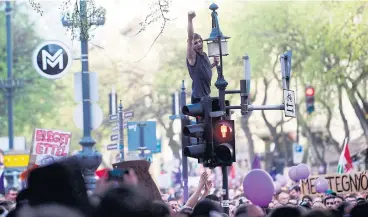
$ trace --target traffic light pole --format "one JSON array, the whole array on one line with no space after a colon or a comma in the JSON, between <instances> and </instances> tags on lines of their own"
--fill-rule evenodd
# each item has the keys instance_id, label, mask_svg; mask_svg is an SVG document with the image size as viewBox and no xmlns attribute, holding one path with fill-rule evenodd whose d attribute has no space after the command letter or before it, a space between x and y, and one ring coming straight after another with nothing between
<instances>
[{"instance_id":1,"label":"traffic light pole","mask_svg":"<svg viewBox=\"0 0 368 217\"><path fill-rule=\"evenodd\" d=\"M119 112L118 110L119 118L119 144L120 158L120 162L123 162L124 160L124 117L122 101L120 99Z\"/></svg>"},{"instance_id":2,"label":"traffic light pole","mask_svg":"<svg viewBox=\"0 0 368 217\"><path fill-rule=\"evenodd\" d=\"M182 142L182 168L183 186L183 190L184 202L186 202L187 201L189 196L188 191L188 160L184 153L184 148L187 146L188 142L188 137L187 137L182 134L181 140ZM186 104L186 89L184 84L184 80L183 79L181 88L182 90L180 96L180 108L183 108ZM188 117L182 115L182 111L180 111L181 117L181 124L182 128L185 126L187 121Z\"/></svg>"}]
</instances>

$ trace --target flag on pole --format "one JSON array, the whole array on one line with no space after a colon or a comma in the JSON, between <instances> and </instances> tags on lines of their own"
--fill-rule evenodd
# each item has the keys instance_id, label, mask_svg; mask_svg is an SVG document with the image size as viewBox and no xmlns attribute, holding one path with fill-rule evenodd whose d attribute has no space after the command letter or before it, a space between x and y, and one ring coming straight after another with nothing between
<instances>
[{"instance_id":1,"label":"flag on pole","mask_svg":"<svg viewBox=\"0 0 368 217\"><path fill-rule=\"evenodd\" d=\"M342 152L339 159L337 173L341 174L344 173L350 172L353 168L353 164L350 153L349 148L348 142L348 138L345 138L344 140L344 144Z\"/></svg>"}]
</instances>

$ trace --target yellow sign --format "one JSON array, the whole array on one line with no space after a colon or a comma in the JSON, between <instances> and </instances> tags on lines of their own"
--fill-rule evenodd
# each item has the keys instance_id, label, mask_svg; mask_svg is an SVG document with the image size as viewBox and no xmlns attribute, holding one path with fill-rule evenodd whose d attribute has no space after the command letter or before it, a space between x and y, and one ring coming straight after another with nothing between
<instances>
[{"instance_id":1,"label":"yellow sign","mask_svg":"<svg viewBox=\"0 0 368 217\"><path fill-rule=\"evenodd\" d=\"M4 164L6 168L17 167L27 167L29 162L29 155L27 154L20 154L16 155L5 155L4 158Z\"/></svg>"}]
</instances>

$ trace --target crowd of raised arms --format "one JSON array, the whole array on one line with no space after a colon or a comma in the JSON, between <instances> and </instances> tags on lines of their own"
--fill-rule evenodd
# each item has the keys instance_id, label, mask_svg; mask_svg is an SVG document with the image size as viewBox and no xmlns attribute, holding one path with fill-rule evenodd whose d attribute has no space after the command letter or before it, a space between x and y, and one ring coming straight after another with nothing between
<instances>
[{"instance_id":1,"label":"crowd of raised arms","mask_svg":"<svg viewBox=\"0 0 368 217\"><path fill-rule=\"evenodd\" d=\"M70 159L32 170L29 174L27 180L27 187L19 191L15 188L9 188L1 202L1 216L38 217L120 217L128 216L137 217L173 217L177 216L186 217L219 217L223 216L240 217L263 217L267 216L276 217L344 217L348 216L355 217L363 217L368 216L368 206L366 193L342 195L329 191L322 195L312 197L308 195L301 195L300 187L296 185L275 193L274 198L267 207L260 207L249 202L244 196L241 187L235 188L236 195L230 198L230 211L228 215L224 212L221 194L216 194L216 189L214 188L207 172L202 172L197 188L192 191L188 200L184 202L181 194L162 193L162 198L155 200L148 199L149 192L144 192L142 185L133 169L122 169L122 178L119 182L102 177L98 180L94 191L87 191L80 167L75 163L70 163Z\"/></svg>"}]
</instances>

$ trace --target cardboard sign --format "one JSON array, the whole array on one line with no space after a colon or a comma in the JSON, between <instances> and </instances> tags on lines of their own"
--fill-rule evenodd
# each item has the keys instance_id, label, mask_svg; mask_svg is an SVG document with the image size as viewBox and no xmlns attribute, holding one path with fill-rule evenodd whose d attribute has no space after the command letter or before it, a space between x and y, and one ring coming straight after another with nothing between
<instances>
[{"instance_id":1,"label":"cardboard sign","mask_svg":"<svg viewBox=\"0 0 368 217\"><path fill-rule=\"evenodd\" d=\"M33 142L31 152L31 158L30 162L40 166L47 165L57 160L65 158L69 155L69 151L71 139L72 134L70 132L66 132L54 130L42 129L35 129L33 137Z\"/></svg>"},{"instance_id":2,"label":"cardboard sign","mask_svg":"<svg viewBox=\"0 0 368 217\"><path fill-rule=\"evenodd\" d=\"M155 200L162 200L161 195L158 189L149 172L150 162L143 160L136 160L134 161L129 161L121 162L113 164L113 168L128 169L130 168L134 170L136 174L139 181L139 185L143 187L144 188L142 188L145 194L148 198L147 199L152 201Z\"/></svg>"},{"instance_id":3,"label":"cardboard sign","mask_svg":"<svg viewBox=\"0 0 368 217\"><path fill-rule=\"evenodd\" d=\"M316 176L311 176L307 179L300 181L301 193L304 195L315 195L320 194L316 190L316 180L320 177L324 177L328 181L329 185L329 189L330 189L338 194L344 194L351 193L368 191L368 176L366 171L356 173L338 174L331 174Z\"/></svg>"}]
</instances>

